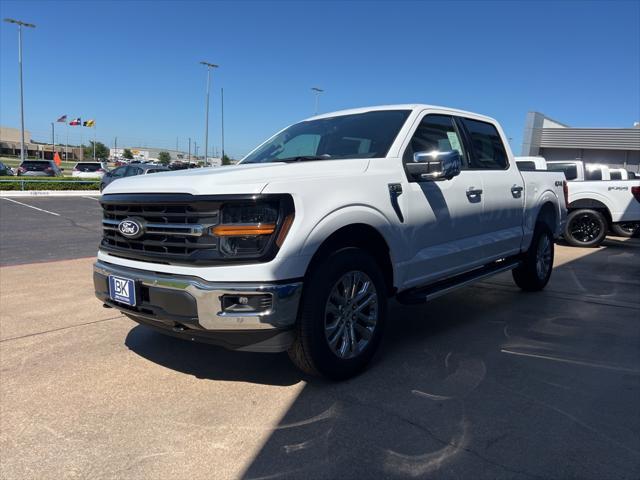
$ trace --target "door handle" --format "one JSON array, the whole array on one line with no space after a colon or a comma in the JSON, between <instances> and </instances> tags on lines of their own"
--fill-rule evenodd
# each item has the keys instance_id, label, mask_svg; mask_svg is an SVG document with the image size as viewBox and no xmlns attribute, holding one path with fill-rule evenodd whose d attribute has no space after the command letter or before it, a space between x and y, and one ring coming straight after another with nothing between
<instances>
[{"instance_id":1,"label":"door handle","mask_svg":"<svg viewBox=\"0 0 640 480\"><path fill-rule=\"evenodd\" d=\"M511 192L514 198L520 198L523 188L522 186L514 185L511 188Z\"/></svg>"},{"instance_id":2,"label":"door handle","mask_svg":"<svg viewBox=\"0 0 640 480\"><path fill-rule=\"evenodd\" d=\"M482 189L477 189L474 187L469 187L466 192L466 195L469 197L482 195L483 191Z\"/></svg>"}]
</instances>

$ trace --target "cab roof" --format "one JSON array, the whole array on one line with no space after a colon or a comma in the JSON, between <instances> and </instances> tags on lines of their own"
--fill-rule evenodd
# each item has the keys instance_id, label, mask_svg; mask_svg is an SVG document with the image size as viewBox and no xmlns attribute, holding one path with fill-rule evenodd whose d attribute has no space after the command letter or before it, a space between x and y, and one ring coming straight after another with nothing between
<instances>
[{"instance_id":1,"label":"cab roof","mask_svg":"<svg viewBox=\"0 0 640 480\"><path fill-rule=\"evenodd\" d=\"M400 104L384 105L365 107L356 108L330 112L305 119L306 121L311 120L339 116L364 113L374 111L397 110L413 110L411 111L430 109L436 109L445 111L453 115L467 115L493 122L497 122L496 120L490 117L473 112L456 109L448 107L434 105L414 103L415 104Z\"/></svg>"}]
</instances>

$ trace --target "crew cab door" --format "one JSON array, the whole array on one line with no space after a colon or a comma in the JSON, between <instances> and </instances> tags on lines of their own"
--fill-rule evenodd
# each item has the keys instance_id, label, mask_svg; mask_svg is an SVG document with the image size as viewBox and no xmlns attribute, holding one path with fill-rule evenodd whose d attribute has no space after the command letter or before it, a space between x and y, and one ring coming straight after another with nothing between
<instances>
[{"instance_id":1,"label":"crew cab door","mask_svg":"<svg viewBox=\"0 0 640 480\"><path fill-rule=\"evenodd\" d=\"M427 113L418 118L415 128L403 146L403 160L405 164L413 161L413 153L457 150L463 161L462 173L448 180L429 180L408 176L405 198L407 213L403 228L410 254L405 270L407 288L435 281L448 275L473 268L484 255L478 237L483 235L484 227L481 220L483 212L483 191L482 172L468 169L468 156L458 125L451 115Z\"/></svg>"},{"instance_id":2,"label":"crew cab door","mask_svg":"<svg viewBox=\"0 0 640 480\"><path fill-rule=\"evenodd\" d=\"M464 129L469 152L470 170L482 175L483 191L483 211L481 217L484 232L480 240L483 245L483 256L487 262L500 257L512 255L520 251L523 234L525 187L523 178L515 162L510 162L502 137L496 126L488 122L467 118L459 118Z\"/></svg>"}]
</instances>

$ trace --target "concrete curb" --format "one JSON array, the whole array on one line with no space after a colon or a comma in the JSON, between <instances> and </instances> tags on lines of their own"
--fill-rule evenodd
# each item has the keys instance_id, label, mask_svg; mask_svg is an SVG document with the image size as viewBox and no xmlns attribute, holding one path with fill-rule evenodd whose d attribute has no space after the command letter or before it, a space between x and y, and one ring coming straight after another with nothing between
<instances>
[{"instance_id":1,"label":"concrete curb","mask_svg":"<svg viewBox=\"0 0 640 480\"><path fill-rule=\"evenodd\" d=\"M0 191L0 197L54 197L77 196L98 196L102 194L97 190L71 190L67 191L61 190L57 191L51 190L53 191L32 190L34 191Z\"/></svg>"}]
</instances>

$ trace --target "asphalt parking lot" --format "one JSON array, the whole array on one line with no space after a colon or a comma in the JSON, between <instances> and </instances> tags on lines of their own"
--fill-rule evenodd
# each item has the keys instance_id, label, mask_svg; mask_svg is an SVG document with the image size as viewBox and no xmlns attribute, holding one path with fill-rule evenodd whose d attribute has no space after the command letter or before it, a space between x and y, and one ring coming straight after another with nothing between
<instances>
[{"instance_id":1,"label":"asphalt parking lot","mask_svg":"<svg viewBox=\"0 0 640 480\"><path fill-rule=\"evenodd\" d=\"M245 478L249 479L320 478L627 479L640 479L640 240L608 239L600 249L579 249L557 245L554 276L544 293L522 294L506 274L440 298L425 306L405 307L393 303L383 346L367 373L344 383L329 383L304 376L290 364L286 355L239 353L159 335L102 306L92 294L90 255L94 255L99 237L99 209L95 198L14 199L59 215L54 215L0 199L0 479L90 478L177 479Z\"/></svg>"},{"instance_id":2,"label":"asphalt parking lot","mask_svg":"<svg viewBox=\"0 0 640 480\"><path fill-rule=\"evenodd\" d=\"M75 197L36 197L0 198L0 265L8 265L95 256L101 235L101 208L97 197L88 195Z\"/></svg>"}]
</instances>

